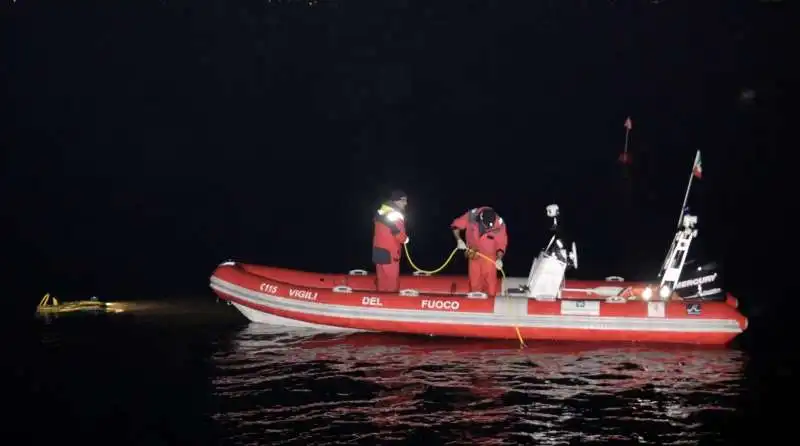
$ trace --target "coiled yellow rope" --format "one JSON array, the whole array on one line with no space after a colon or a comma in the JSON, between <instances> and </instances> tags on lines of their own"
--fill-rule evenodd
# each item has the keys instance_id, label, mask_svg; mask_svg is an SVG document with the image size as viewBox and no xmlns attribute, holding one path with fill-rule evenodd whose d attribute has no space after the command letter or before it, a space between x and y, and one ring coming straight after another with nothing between
<instances>
[{"instance_id":1,"label":"coiled yellow rope","mask_svg":"<svg viewBox=\"0 0 800 446\"><path fill-rule=\"evenodd\" d=\"M407 244L403 244L404 247L406 258L411 266L417 271L429 274L435 274L443 270L453 259L459 248L454 249L442 265L434 270L430 271L419 268L413 261L408 250ZM524 348L526 345L517 324L513 324L520 343L520 348ZM510 303L511 298L505 289L506 275L503 268L499 268L503 279L503 291ZM491 258L477 251L472 251L493 264L496 263Z\"/></svg>"}]
</instances>

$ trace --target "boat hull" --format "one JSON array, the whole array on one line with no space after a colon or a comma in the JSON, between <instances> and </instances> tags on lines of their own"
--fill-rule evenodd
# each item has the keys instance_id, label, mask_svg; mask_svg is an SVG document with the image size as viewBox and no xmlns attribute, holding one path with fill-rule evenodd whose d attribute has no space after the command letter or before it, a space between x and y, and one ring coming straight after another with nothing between
<instances>
[{"instance_id":1,"label":"boat hull","mask_svg":"<svg viewBox=\"0 0 800 446\"><path fill-rule=\"evenodd\" d=\"M285 283L308 288L346 286L355 291L375 291L377 287L377 280L375 275L363 270L354 270L349 274L329 274L250 264L238 264L243 270L252 275ZM616 280L566 280L561 295L561 299L599 299L604 300L608 297L622 295L626 290L631 294L636 294L650 284L643 282ZM451 294L466 294L469 290L469 282L467 276L443 275L434 276L416 275L400 276L400 289L412 289L422 293ZM503 282L504 288L513 290L527 283L527 277L508 277Z\"/></svg>"},{"instance_id":2,"label":"boat hull","mask_svg":"<svg viewBox=\"0 0 800 446\"><path fill-rule=\"evenodd\" d=\"M378 292L365 285L362 291L350 285L359 285L351 278L370 279L362 276L316 275L317 287L298 279L314 278L314 273L291 272L285 280L278 280L280 269L271 269L269 279L253 271L265 272L254 265L224 264L219 266L211 277L210 286L221 299L232 302L240 312L253 322L341 331L373 331L493 339L553 340L574 341L618 341L719 345L726 344L746 329L747 321L733 306L724 302L649 302L620 299L612 302L600 299L539 301L522 296L488 296L473 298L459 294L459 280L453 292L452 282L462 278L444 277L437 283L433 277L407 277L405 283L432 284L450 291L441 293L421 292L417 295ZM347 280L348 286L337 282Z\"/></svg>"}]
</instances>

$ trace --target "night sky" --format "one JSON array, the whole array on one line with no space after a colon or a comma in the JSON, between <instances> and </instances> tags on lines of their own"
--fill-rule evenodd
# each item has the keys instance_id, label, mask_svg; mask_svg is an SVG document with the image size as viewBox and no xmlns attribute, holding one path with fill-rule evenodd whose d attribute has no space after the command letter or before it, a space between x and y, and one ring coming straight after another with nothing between
<instances>
[{"instance_id":1,"label":"night sky","mask_svg":"<svg viewBox=\"0 0 800 446\"><path fill-rule=\"evenodd\" d=\"M642 279L655 277L672 237L696 148L702 151L704 178L693 185L689 208L699 216L700 237L689 256L724 262L728 288L745 299L764 301L781 297L776 288L756 293L781 266L776 244L785 239L793 179L785 179L794 146L787 147L788 118L780 112L792 73L787 2L729 1L317 1L139 1L86 3L22 0L3 6L0 74L6 87L1 132L0 195L3 211L3 267L17 290L14 299L35 302L46 291L73 298L190 295L213 300L207 281L216 264L228 259L337 273L370 266L372 213L394 187L408 192L410 249L418 266L438 267L454 246L448 223L472 206L493 205L509 225L508 274L526 276L532 259L549 239L545 205L559 203L568 235L578 243L581 267L572 277L597 278L613 274ZM624 144L626 116L633 118L630 147L634 163L626 169L616 160ZM461 258L447 272L466 274L465 261ZM749 216L760 207L764 217Z\"/></svg>"}]
</instances>

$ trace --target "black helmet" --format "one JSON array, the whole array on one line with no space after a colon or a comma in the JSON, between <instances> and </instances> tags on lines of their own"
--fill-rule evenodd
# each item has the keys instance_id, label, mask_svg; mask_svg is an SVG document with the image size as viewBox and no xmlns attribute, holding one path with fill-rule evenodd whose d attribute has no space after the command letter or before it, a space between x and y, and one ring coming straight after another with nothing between
<instances>
[{"instance_id":1,"label":"black helmet","mask_svg":"<svg viewBox=\"0 0 800 446\"><path fill-rule=\"evenodd\" d=\"M494 210L490 208L486 208L480 212L479 216L479 220L483 225L484 227L489 228L493 227L497 218L497 214Z\"/></svg>"},{"instance_id":2,"label":"black helmet","mask_svg":"<svg viewBox=\"0 0 800 446\"><path fill-rule=\"evenodd\" d=\"M390 201L398 201L404 198L408 198L405 192L401 190L393 190L391 193L390 197Z\"/></svg>"}]
</instances>

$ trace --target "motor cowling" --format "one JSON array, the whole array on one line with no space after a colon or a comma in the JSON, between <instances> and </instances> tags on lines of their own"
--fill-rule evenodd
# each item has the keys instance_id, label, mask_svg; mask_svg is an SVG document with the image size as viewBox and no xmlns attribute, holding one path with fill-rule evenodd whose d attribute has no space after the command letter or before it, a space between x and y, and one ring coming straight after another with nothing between
<instances>
[{"instance_id":1,"label":"motor cowling","mask_svg":"<svg viewBox=\"0 0 800 446\"><path fill-rule=\"evenodd\" d=\"M722 268L718 262L712 262L700 263L696 261L689 261L687 264L679 281L675 283L674 292L683 298L701 298L705 300L725 300L726 294L724 290Z\"/></svg>"}]
</instances>

